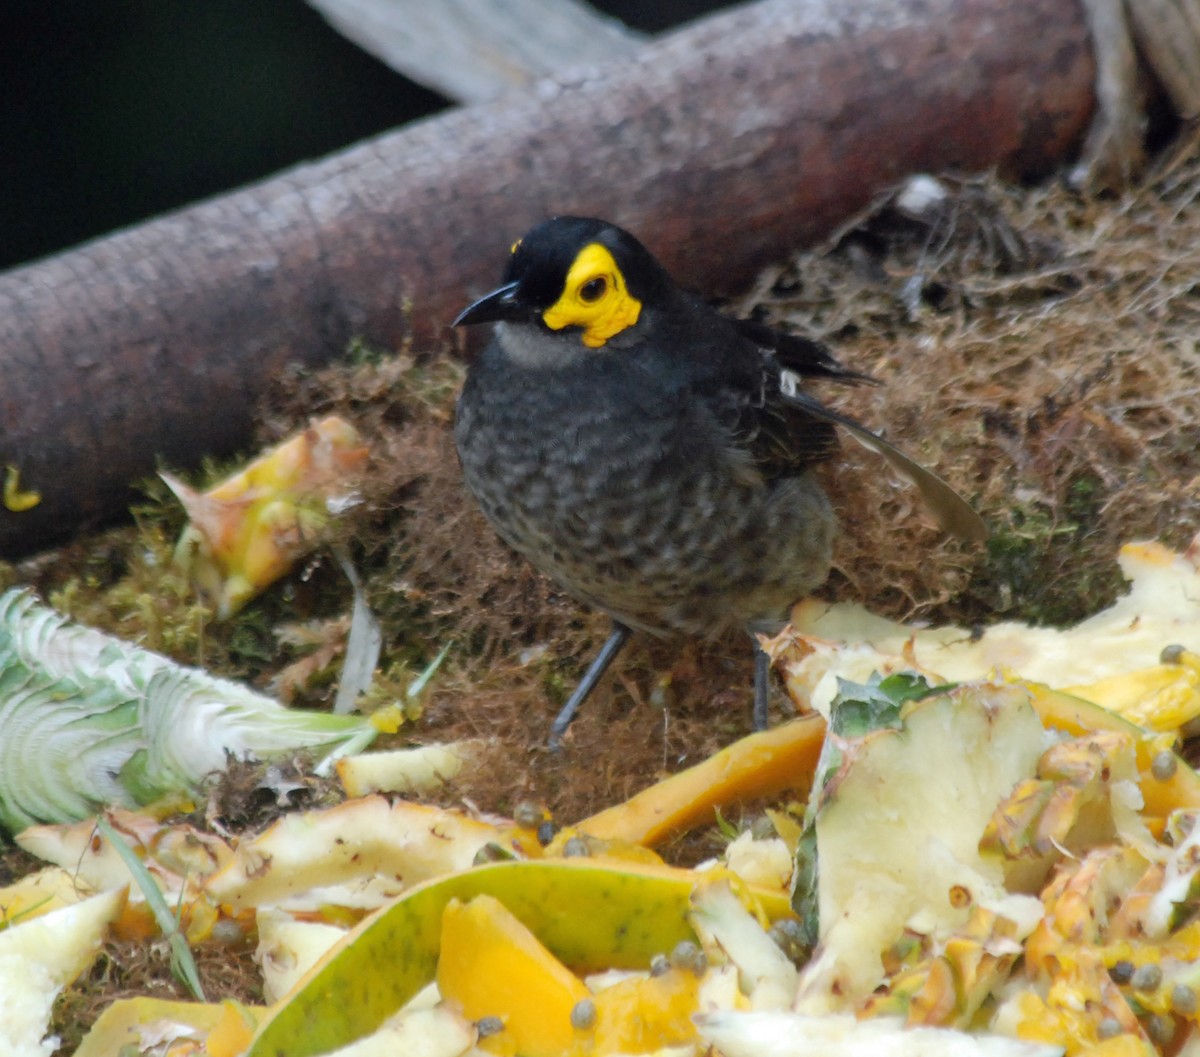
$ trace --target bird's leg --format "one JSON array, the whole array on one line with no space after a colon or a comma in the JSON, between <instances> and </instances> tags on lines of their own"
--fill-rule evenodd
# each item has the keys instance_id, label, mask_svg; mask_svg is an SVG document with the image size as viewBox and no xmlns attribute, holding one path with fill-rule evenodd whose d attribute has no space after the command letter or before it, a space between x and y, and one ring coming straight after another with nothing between
<instances>
[{"instance_id":1,"label":"bird's leg","mask_svg":"<svg viewBox=\"0 0 1200 1057\"><path fill-rule=\"evenodd\" d=\"M758 642L757 636L753 637L755 664L754 695L752 717L753 731L766 731L768 724L768 707L771 660Z\"/></svg>"},{"instance_id":2,"label":"bird's leg","mask_svg":"<svg viewBox=\"0 0 1200 1057\"><path fill-rule=\"evenodd\" d=\"M621 623L614 621L610 635L573 693L557 715L552 725L549 743L550 751L557 751L561 746L561 739L570 724L606 670L628 640L631 630Z\"/></svg>"}]
</instances>

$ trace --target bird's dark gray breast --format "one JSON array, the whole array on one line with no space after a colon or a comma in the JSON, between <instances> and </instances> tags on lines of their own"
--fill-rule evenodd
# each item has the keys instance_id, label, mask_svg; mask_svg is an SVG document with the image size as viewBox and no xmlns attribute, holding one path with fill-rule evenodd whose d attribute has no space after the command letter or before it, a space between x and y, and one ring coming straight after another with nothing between
<instances>
[{"instance_id":1,"label":"bird's dark gray breast","mask_svg":"<svg viewBox=\"0 0 1200 1057\"><path fill-rule=\"evenodd\" d=\"M834 522L825 494L808 473L767 481L734 438L718 392L698 396L686 373L619 351L593 353L569 368L531 369L516 367L494 343L473 365L458 406L455 433L466 484L502 538L571 594L632 626L658 633L711 634L731 625L769 628L784 619L789 605L821 583L828 571Z\"/></svg>"}]
</instances>

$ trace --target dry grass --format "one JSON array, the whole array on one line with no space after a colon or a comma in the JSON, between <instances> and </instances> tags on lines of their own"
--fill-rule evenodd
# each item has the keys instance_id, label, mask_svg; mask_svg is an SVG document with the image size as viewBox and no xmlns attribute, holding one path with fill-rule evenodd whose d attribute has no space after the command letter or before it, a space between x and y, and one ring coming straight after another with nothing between
<instances>
[{"instance_id":1,"label":"dry grass","mask_svg":"<svg viewBox=\"0 0 1200 1057\"><path fill-rule=\"evenodd\" d=\"M926 534L911 517L911 494L879 486L872 457L849 451L832 476L845 524L832 591L893 613L985 623L1002 616L1055 624L1075 620L1107 603L1119 585L1113 558L1121 541L1154 536L1182 546L1200 525L1200 459L1195 441L1200 427L1200 359L1195 348L1200 314L1200 237L1198 143L1192 140L1163 162L1146 185L1120 199L1094 202L1052 185L1024 192L988 179L948 184L952 194L930 219L913 222L889 204L849 232L827 253L801 255L742 305L830 340L853 366L879 377L886 385L849 394L841 405L934 465L976 502L994 531L985 555Z\"/></svg>"}]
</instances>

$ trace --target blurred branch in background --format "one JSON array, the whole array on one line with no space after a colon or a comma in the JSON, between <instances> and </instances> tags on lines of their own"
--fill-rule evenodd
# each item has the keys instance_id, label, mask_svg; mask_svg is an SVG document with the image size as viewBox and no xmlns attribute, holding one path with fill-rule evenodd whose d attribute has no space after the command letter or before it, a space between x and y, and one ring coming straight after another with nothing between
<instances>
[{"instance_id":1,"label":"blurred branch in background","mask_svg":"<svg viewBox=\"0 0 1200 1057\"><path fill-rule=\"evenodd\" d=\"M461 103L483 102L567 67L593 65L633 55L644 37L578 0L388 0L309 0L310 5L320 12L340 33L398 72Z\"/></svg>"}]
</instances>

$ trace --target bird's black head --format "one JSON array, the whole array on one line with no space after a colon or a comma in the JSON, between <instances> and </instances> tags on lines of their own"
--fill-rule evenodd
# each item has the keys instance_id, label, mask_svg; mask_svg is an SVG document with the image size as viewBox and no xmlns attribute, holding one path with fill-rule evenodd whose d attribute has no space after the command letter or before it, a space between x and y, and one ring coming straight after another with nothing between
<instances>
[{"instance_id":1,"label":"bird's black head","mask_svg":"<svg viewBox=\"0 0 1200 1057\"><path fill-rule=\"evenodd\" d=\"M591 218L561 216L542 222L513 245L502 286L466 308L454 322L455 326L501 321L534 323L555 332L574 328L583 344L595 349L638 322L644 303L659 300L671 283L664 270L636 238L617 226Z\"/></svg>"}]
</instances>

